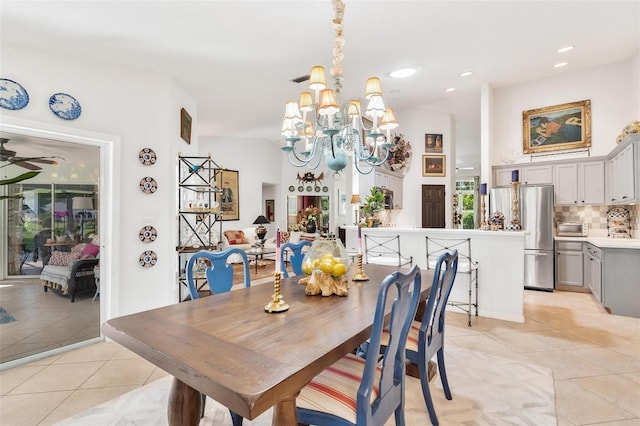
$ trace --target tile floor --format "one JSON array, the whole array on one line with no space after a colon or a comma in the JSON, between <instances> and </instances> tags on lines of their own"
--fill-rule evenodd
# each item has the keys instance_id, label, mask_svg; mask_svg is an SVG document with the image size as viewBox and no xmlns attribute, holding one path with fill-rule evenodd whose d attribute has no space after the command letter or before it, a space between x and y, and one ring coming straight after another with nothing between
<instances>
[{"instance_id":1,"label":"tile floor","mask_svg":"<svg viewBox=\"0 0 640 426\"><path fill-rule=\"evenodd\" d=\"M451 312L447 317L447 340L459 347L480 351L544 366L552 370L554 374L558 425L591 425L595 424L640 426L640 319L609 315L595 303L591 295L582 293L525 291L525 323L521 324L484 318L474 318L472 328L466 327L466 315ZM4 425L50 425L164 376L163 372L117 344L103 342L0 372L0 422Z\"/></svg>"}]
</instances>

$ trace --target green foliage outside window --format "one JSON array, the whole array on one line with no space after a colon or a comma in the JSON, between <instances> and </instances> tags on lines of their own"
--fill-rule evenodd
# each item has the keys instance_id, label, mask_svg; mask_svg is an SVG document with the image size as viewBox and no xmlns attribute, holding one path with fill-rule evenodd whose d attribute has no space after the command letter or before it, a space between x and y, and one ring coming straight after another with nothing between
<instances>
[{"instance_id":1,"label":"green foliage outside window","mask_svg":"<svg viewBox=\"0 0 640 426\"><path fill-rule=\"evenodd\" d=\"M473 211L469 212L465 212L463 215L462 223L463 225L463 229L474 229L474 216Z\"/></svg>"}]
</instances>

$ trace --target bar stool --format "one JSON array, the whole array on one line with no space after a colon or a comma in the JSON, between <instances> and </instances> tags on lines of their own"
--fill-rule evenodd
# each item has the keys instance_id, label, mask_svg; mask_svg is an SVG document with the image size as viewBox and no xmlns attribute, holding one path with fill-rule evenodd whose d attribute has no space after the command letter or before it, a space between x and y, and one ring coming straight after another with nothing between
<instances>
[{"instance_id":1,"label":"bar stool","mask_svg":"<svg viewBox=\"0 0 640 426\"><path fill-rule=\"evenodd\" d=\"M467 313L468 319L468 326L471 327L471 322L472 310L474 310L475 316L478 316L478 272L479 266L478 262L473 260L471 254L471 238L434 238L427 236L426 239L427 264L427 269L434 269L439 256L445 253L449 253L454 250L458 250L458 262L457 275L461 274L468 277L468 301L453 301L449 298L448 305L455 307Z\"/></svg>"}]
</instances>

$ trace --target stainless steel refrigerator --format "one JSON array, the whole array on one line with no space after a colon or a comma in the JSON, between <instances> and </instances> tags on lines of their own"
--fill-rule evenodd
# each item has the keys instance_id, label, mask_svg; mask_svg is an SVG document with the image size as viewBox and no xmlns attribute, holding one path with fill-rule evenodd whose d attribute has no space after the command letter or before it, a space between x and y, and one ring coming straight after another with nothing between
<instances>
[{"instance_id":1,"label":"stainless steel refrigerator","mask_svg":"<svg viewBox=\"0 0 640 426\"><path fill-rule=\"evenodd\" d=\"M520 221L523 230L529 231L525 238L524 287L530 289L553 291L554 285L554 246L553 231L554 227L553 214L553 206L554 200L553 185L520 185L519 190L519 199ZM505 225L511 224L512 212L513 191L512 187L499 187L491 190L489 201L489 209L490 215L497 211L504 213Z\"/></svg>"}]
</instances>

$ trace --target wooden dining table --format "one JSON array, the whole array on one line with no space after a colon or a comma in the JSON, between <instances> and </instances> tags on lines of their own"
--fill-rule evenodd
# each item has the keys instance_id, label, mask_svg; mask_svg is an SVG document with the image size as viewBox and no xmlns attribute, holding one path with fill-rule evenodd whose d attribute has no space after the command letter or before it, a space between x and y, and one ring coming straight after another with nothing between
<instances>
[{"instance_id":1,"label":"wooden dining table","mask_svg":"<svg viewBox=\"0 0 640 426\"><path fill-rule=\"evenodd\" d=\"M112 319L103 324L102 330L105 335L174 376L169 398L168 419L170 425L198 425L201 413L201 392L247 419L253 419L273 406L273 426L297 425L296 395L315 376L366 340L370 335L379 287L385 277L399 268L388 266L368 264L362 267L371 280L350 283L348 296L306 296L303 285L297 284L301 276L294 276L281 280L280 293L290 309L279 313L267 313L264 306L270 302L274 292L274 286L268 283ZM434 271L423 270L422 275L422 299L427 298ZM353 264L348 273L350 278L356 270ZM387 318L391 312L387 305Z\"/></svg>"}]
</instances>

